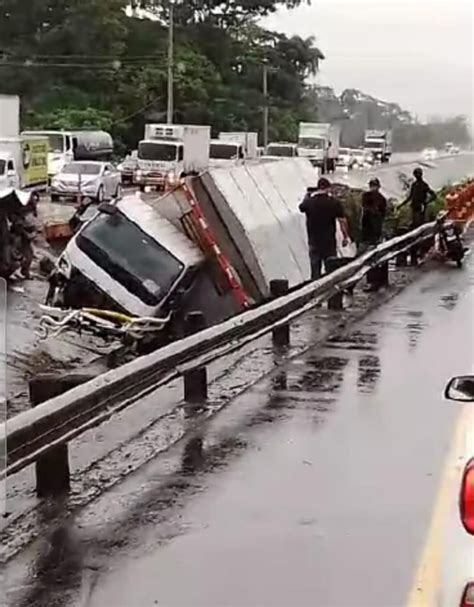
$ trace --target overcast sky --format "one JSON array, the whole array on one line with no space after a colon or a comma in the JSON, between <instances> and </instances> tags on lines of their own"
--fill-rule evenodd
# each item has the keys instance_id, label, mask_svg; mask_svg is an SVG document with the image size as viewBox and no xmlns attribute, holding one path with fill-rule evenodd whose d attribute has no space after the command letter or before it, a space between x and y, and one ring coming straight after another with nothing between
<instances>
[{"instance_id":1,"label":"overcast sky","mask_svg":"<svg viewBox=\"0 0 474 607\"><path fill-rule=\"evenodd\" d=\"M347 88L356 88L385 100L397 102L423 119L432 115L473 114L473 74L474 0L312 0L312 6L303 6L292 11L282 10L266 19L266 26L290 34L297 34L303 37L316 36L318 45L327 58L322 63L318 83L334 87L338 93Z\"/></svg>"}]
</instances>

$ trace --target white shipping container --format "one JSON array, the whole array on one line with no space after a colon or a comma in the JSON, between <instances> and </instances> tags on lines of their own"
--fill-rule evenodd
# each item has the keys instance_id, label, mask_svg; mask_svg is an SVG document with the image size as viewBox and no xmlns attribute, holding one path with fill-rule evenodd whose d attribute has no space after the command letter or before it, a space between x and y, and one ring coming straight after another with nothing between
<instances>
[{"instance_id":1,"label":"white shipping container","mask_svg":"<svg viewBox=\"0 0 474 607\"><path fill-rule=\"evenodd\" d=\"M0 138L15 138L19 137L20 131L20 100L18 96L0 95Z\"/></svg>"},{"instance_id":2,"label":"white shipping container","mask_svg":"<svg viewBox=\"0 0 474 607\"><path fill-rule=\"evenodd\" d=\"M209 168L209 152L211 136L211 131L210 126L200 126L188 125L184 127L183 135L184 153L184 172L201 172Z\"/></svg>"}]
</instances>

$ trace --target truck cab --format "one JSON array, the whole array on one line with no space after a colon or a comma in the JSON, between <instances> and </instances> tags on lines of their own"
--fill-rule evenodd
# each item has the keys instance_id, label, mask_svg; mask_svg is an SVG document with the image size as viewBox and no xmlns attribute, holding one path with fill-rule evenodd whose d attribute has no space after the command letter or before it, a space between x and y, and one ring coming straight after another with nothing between
<instances>
[{"instance_id":1,"label":"truck cab","mask_svg":"<svg viewBox=\"0 0 474 607\"><path fill-rule=\"evenodd\" d=\"M20 176L18 171L16 165L14 157L6 152L0 151L0 189L14 188L16 189L20 187Z\"/></svg>"},{"instance_id":2,"label":"truck cab","mask_svg":"<svg viewBox=\"0 0 474 607\"><path fill-rule=\"evenodd\" d=\"M216 165L227 164L230 162L235 162L245 160L245 154L244 147L240 142L232 141L225 141L217 139L212 139L210 145L210 164L216 166Z\"/></svg>"},{"instance_id":3,"label":"truck cab","mask_svg":"<svg viewBox=\"0 0 474 607\"><path fill-rule=\"evenodd\" d=\"M366 130L364 149L371 154L374 162L389 163L392 153L392 135L391 131Z\"/></svg>"},{"instance_id":4,"label":"truck cab","mask_svg":"<svg viewBox=\"0 0 474 607\"><path fill-rule=\"evenodd\" d=\"M138 317L165 317L169 312L178 289L189 289L205 260L200 249L170 222L159 214L152 204L135 195L124 199L114 205L100 205L97 211L82 227L71 240L57 263L55 272L51 278L47 304L75 310L83 307L98 308L125 313Z\"/></svg>"},{"instance_id":5,"label":"truck cab","mask_svg":"<svg viewBox=\"0 0 474 607\"><path fill-rule=\"evenodd\" d=\"M137 163L137 168L134 175L134 183L139 186L141 191L145 191L147 187L163 190L178 183L184 175L197 174L209 167L210 127L195 125L172 125L150 124L145 126L145 138L138 144Z\"/></svg>"},{"instance_id":6,"label":"truck cab","mask_svg":"<svg viewBox=\"0 0 474 607\"><path fill-rule=\"evenodd\" d=\"M298 145L291 143L271 143L267 146L267 150L265 156L272 158L293 158L298 156Z\"/></svg>"},{"instance_id":7,"label":"truck cab","mask_svg":"<svg viewBox=\"0 0 474 607\"><path fill-rule=\"evenodd\" d=\"M321 168L324 166L325 159L329 158L335 162L337 161L339 151L340 135L340 128L337 124L323 123L300 123L299 130L298 153L300 157L308 158L314 166Z\"/></svg>"},{"instance_id":8,"label":"truck cab","mask_svg":"<svg viewBox=\"0 0 474 607\"><path fill-rule=\"evenodd\" d=\"M167 183L171 185L184 173L184 142L166 139L148 139L140 142L138 146L137 159L137 167L134 174L134 183L139 186L142 192L148 185L159 190L164 189Z\"/></svg>"}]
</instances>

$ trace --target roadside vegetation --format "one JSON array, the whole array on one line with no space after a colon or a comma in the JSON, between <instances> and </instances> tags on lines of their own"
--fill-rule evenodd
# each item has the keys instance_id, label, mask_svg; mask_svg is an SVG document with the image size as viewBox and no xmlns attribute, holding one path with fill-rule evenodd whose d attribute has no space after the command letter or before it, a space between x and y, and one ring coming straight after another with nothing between
<instances>
[{"instance_id":1,"label":"roadside vegetation","mask_svg":"<svg viewBox=\"0 0 474 607\"><path fill-rule=\"evenodd\" d=\"M470 138L462 116L439 124L421 125L395 103L383 102L355 90L346 90L338 98L330 88L311 85L324 57L314 37L306 39L267 30L261 24L261 18L282 7L295 8L304 0L176 0L174 12L175 30L175 122L211 124L215 135L222 130L261 131L262 120L264 63L269 69L270 141L296 141L299 121L328 121L342 117L351 118L343 122L342 143L347 146L359 146L366 128L394 128L395 149L415 149L449 140L462 145ZM134 147L142 135L145 122L163 122L166 118L167 90L167 52L170 0L28 0L27 5L17 0L0 0L0 93L21 95L24 128L69 128L94 127L110 130L118 144L119 155Z\"/></svg>"}]
</instances>

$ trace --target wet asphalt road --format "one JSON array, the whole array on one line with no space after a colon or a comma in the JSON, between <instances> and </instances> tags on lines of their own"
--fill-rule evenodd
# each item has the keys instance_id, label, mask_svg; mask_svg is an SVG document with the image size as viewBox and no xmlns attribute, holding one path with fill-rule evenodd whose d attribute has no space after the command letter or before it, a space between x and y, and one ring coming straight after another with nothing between
<instances>
[{"instance_id":1,"label":"wet asphalt road","mask_svg":"<svg viewBox=\"0 0 474 607\"><path fill-rule=\"evenodd\" d=\"M292 359L234 400L231 405L197 428L176 446L55 529L40 549L34 545L8 566L10 605L61 607L310 607L377 607L405 605L425 541L444 462L459 409L442 399L442 390L449 376L472 370L474 263L472 257L463 271L445 267L426 273L404 292L338 338ZM306 318L308 332L316 319ZM37 514L48 519L48 507Z\"/></svg>"}]
</instances>

